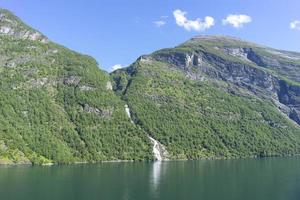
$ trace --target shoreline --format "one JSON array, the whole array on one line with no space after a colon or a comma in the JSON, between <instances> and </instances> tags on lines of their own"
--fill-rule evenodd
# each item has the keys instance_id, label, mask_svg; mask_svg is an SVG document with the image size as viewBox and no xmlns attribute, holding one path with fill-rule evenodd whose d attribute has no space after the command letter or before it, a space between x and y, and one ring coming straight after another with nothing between
<instances>
[{"instance_id":1,"label":"shoreline","mask_svg":"<svg viewBox=\"0 0 300 200\"><path fill-rule=\"evenodd\" d=\"M187 161L203 161L208 160L206 161L221 160L233 160L252 159L256 159L277 158L282 158L299 157L300 155L300 154L296 154L294 155L273 156L263 156L265 157L257 156L236 157L227 157L229 158L223 157L213 157L209 158L189 159L167 159L159 161L153 160L143 160L139 161L129 160L114 160L94 161L90 162L86 161L82 161L78 162L64 164L54 163L34 164L17 163L5 164L0 164L0 168L3 167L32 167L36 166L41 167L64 166L86 165L91 164L96 164L117 163L145 163L166 162Z\"/></svg>"}]
</instances>

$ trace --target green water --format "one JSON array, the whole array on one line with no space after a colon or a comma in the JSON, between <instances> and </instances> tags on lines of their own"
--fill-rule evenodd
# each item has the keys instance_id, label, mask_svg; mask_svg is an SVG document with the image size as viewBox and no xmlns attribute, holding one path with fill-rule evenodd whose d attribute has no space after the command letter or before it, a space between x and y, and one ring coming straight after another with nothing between
<instances>
[{"instance_id":1,"label":"green water","mask_svg":"<svg viewBox=\"0 0 300 200\"><path fill-rule=\"evenodd\" d=\"M77 200L124 200L128 199L135 200L161 199L166 200L172 200L176 199L185 200L190 200L194 199L201 200L291 200L300 200L300 157L289 158L250 159L234 160L198 161L180 161L156 163L109 163L89 165L60 166L48 167L0 167L0 199L3 200L58 200L62 199Z\"/></svg>"}]
</instances>

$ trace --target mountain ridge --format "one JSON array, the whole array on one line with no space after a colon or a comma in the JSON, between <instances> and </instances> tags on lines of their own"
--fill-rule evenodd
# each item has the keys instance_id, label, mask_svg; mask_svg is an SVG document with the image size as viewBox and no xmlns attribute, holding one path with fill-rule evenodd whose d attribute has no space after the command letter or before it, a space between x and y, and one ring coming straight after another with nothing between
<instances>
[{"instance_id":1,"label":"mountain ridge","mask_svg":"<svg viewBox=\"0 0 300 200\"><path fill-rule=\"evenodd\" d=\"M111 160L148 160L163 159L197 159L255 157L297 155L300 151L300 68L300 53L278 50L224 36L203 36L192 39L173 48L161 49L151 54L142 56L127 68L114 71L109 74L100 69L95 59L75 52L50 41L47 37L24 24L21 20L6 10L0 10L0 152L0 164L60 164L82 162L97 162Z\"/></svg>"},{"instance_id":2,"label":"mountain ridge","mask_svg":"<svg viewBox=\"0 0 300 200\"><path fill-rule=\"evenodd\" d=\"M0 101L1 109L0 122L1 126L0 131L0 164L34 164L57 163L92 162L107 160L146 160L151 159L151 145L143 131L131 124L124 111L125 103L116 96L112 90L109 75L98 68L97 62L89 56L82 55L47 40L46 42L38 37L34 40L26 34L28 30L22 24L21 28L13 26L11 32L0 34L0 52L1 56L0 63L1 68L0 73ZM18 18L12 18L4 12L1 19L0 28L3 26L7 27L6 20L10 20L9 24L17 24L13 20ZM35 32L30 30L30 34Z\"/></svg>"},{"instance_id":3,"label":"mountain ridge","mask_svg":"<svg viewBox=\"0 0 300 200\"><path fill-rule=\"evenodd\" d=\"M255 156L281 155L282 150L262 150L258 151L247 147L247 143L253 143L252 139L259 140L253 146L259 146L261 142L279 142L273 137L275 133L282 134L284 129L291 127L295 138L299 136L298 129L299 117L298 102L299 90L297 73L290 73L286 68L296 70L299 64L297 54L292 53L298 61L285 62L292 52L275 52L275 57L272 49L259 45L246 46L242 44L236 44L237 40L226 37L226 41L220 42L220 37L209 36L209 40L195 39L190 40L176 47L159 50L152 54L140 57L136 62L128 68L119 70L113 73L116 84L115 88L127 101L136 115L144 114L136 117L140 120L144 118L141 123L146 126L147 121L152 120L154 127L148 127L151 132L161 131L155 135L167 147L174 145L173 152L177 152L173 155L176 159L210 157L211 153L215 156L239 157L241 152ZM186 134L196 135L208 128L212 138L216 137L215 132L221 132L214 140L220 140L220 144L207 145L205 139L198 141L188 141L184 144L180 145L174 143L170 130L176 131L180 130ZM185 112L190 111L185 114L187 118L192 116L201 120L207 120L194 110L187 108L203 104L209 106L200 108L201 115L208 116L208 107L213 118L204 125L196 121L181 127L187 120L183 119L175 124L165 120L173 116L179 105L183 107L176 116L179 120ZM201 91L208 94L216 94L218 98L228 97L227 102L223 98L222 103L215 99L208 98L212 105L202 101L200 96L187 100L183 99ZM152 116L142 111L150 109L141 102L148 102L147 106L151 105L151 109L156 110L156 115L162 115L165 119L159 119L165 123L162 124ZM269 139L263 139L267 134L260 139L258 134L243 141L243 134L251 130L262 135L264 131L269 132ZM204 145L214 152L205 153L197 148L190 152L190 148L182 150L183 145L200 147ZM253 115L253 121L242 116L240 112L247 110L249 116ZM232 142L237 144L242 142L239 152L234 152L239 148L230 146ZM188 87L189 95L183 89L188 85L195 85L199 90ZM218 152L216 145L225 145L225 150ZM176 133L174 137L190 139L189 137ZM259 107L264 107L269 116L259 110ZM232 118L233 122L227 122L225 114ZM233 136L227 128L232 127L232 132L239 131ZM174 86L180 82L180 87L175 89L169 86ZM239 107L240 111L230 108L233 106ZM248 129L243 128L246 124L253 127ZM240 106L230 102L240 101ZM222 114L217 110L226 108ZM168 123L172 127L162 128ZM221 126L219 131L217 131L216 126ZM278 121L273 122L275 115ZM208 125L214 121L219 121L214 124ZM169 105L161 105L167 101ZM160 109L164 109L164 113L160 113ZM221 116L221 121L215 120ZM184 103L177 101L181 98ZM256 101L260 103L254 107ZM239 121L241 124L233 124ZM186 94L181 97L180 93ZM226 150L228 154L223 155ZM260 146L261 149L267 148Z\"/></svg>"}]
</instances>

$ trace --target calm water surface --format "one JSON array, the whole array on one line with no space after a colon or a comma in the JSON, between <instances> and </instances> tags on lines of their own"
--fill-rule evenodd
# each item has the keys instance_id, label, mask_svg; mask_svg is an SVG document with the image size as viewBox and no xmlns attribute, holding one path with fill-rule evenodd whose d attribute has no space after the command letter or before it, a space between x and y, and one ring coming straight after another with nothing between
<instances>
[{"instance_id":1,"label":"calm water surface","mask_svg":"<svg viewBox=\"0 0 300 200\"><path fill-rule=\"evenodd\" d=\"M179 199L182 200L253 200L300 200L300 157L288 158L251 159L233 160L197 161L183 161L147 163L109 163L89 165L62 166L46 167L0 167L0 199L7 200L63 200L133 200L146 200L150 199L173 200Z\"/></svg>"}]
</instances>

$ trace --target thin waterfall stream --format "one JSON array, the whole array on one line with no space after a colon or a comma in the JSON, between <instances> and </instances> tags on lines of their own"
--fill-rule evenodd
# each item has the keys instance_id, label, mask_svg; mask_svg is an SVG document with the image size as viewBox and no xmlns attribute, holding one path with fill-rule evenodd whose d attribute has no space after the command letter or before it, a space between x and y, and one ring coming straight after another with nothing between
<instances>
[{"instance_id":1,"label":"thin waterfall stream","mask_svg":"<svg viewBox=\"0 0 300 200\"><path fill-rule=\"evenodd\" d=\"M153 149L152 150L155 160L158 161L167 160L167 156L168 154L165 148L160 142L156 140L148 134L147 135L147 136L153 145ZM130 109L128 105L125 105L125 111L131 122L131 123L135 124L133 120L132 121L131 113Z\"/></svg>"}]
</instances>

